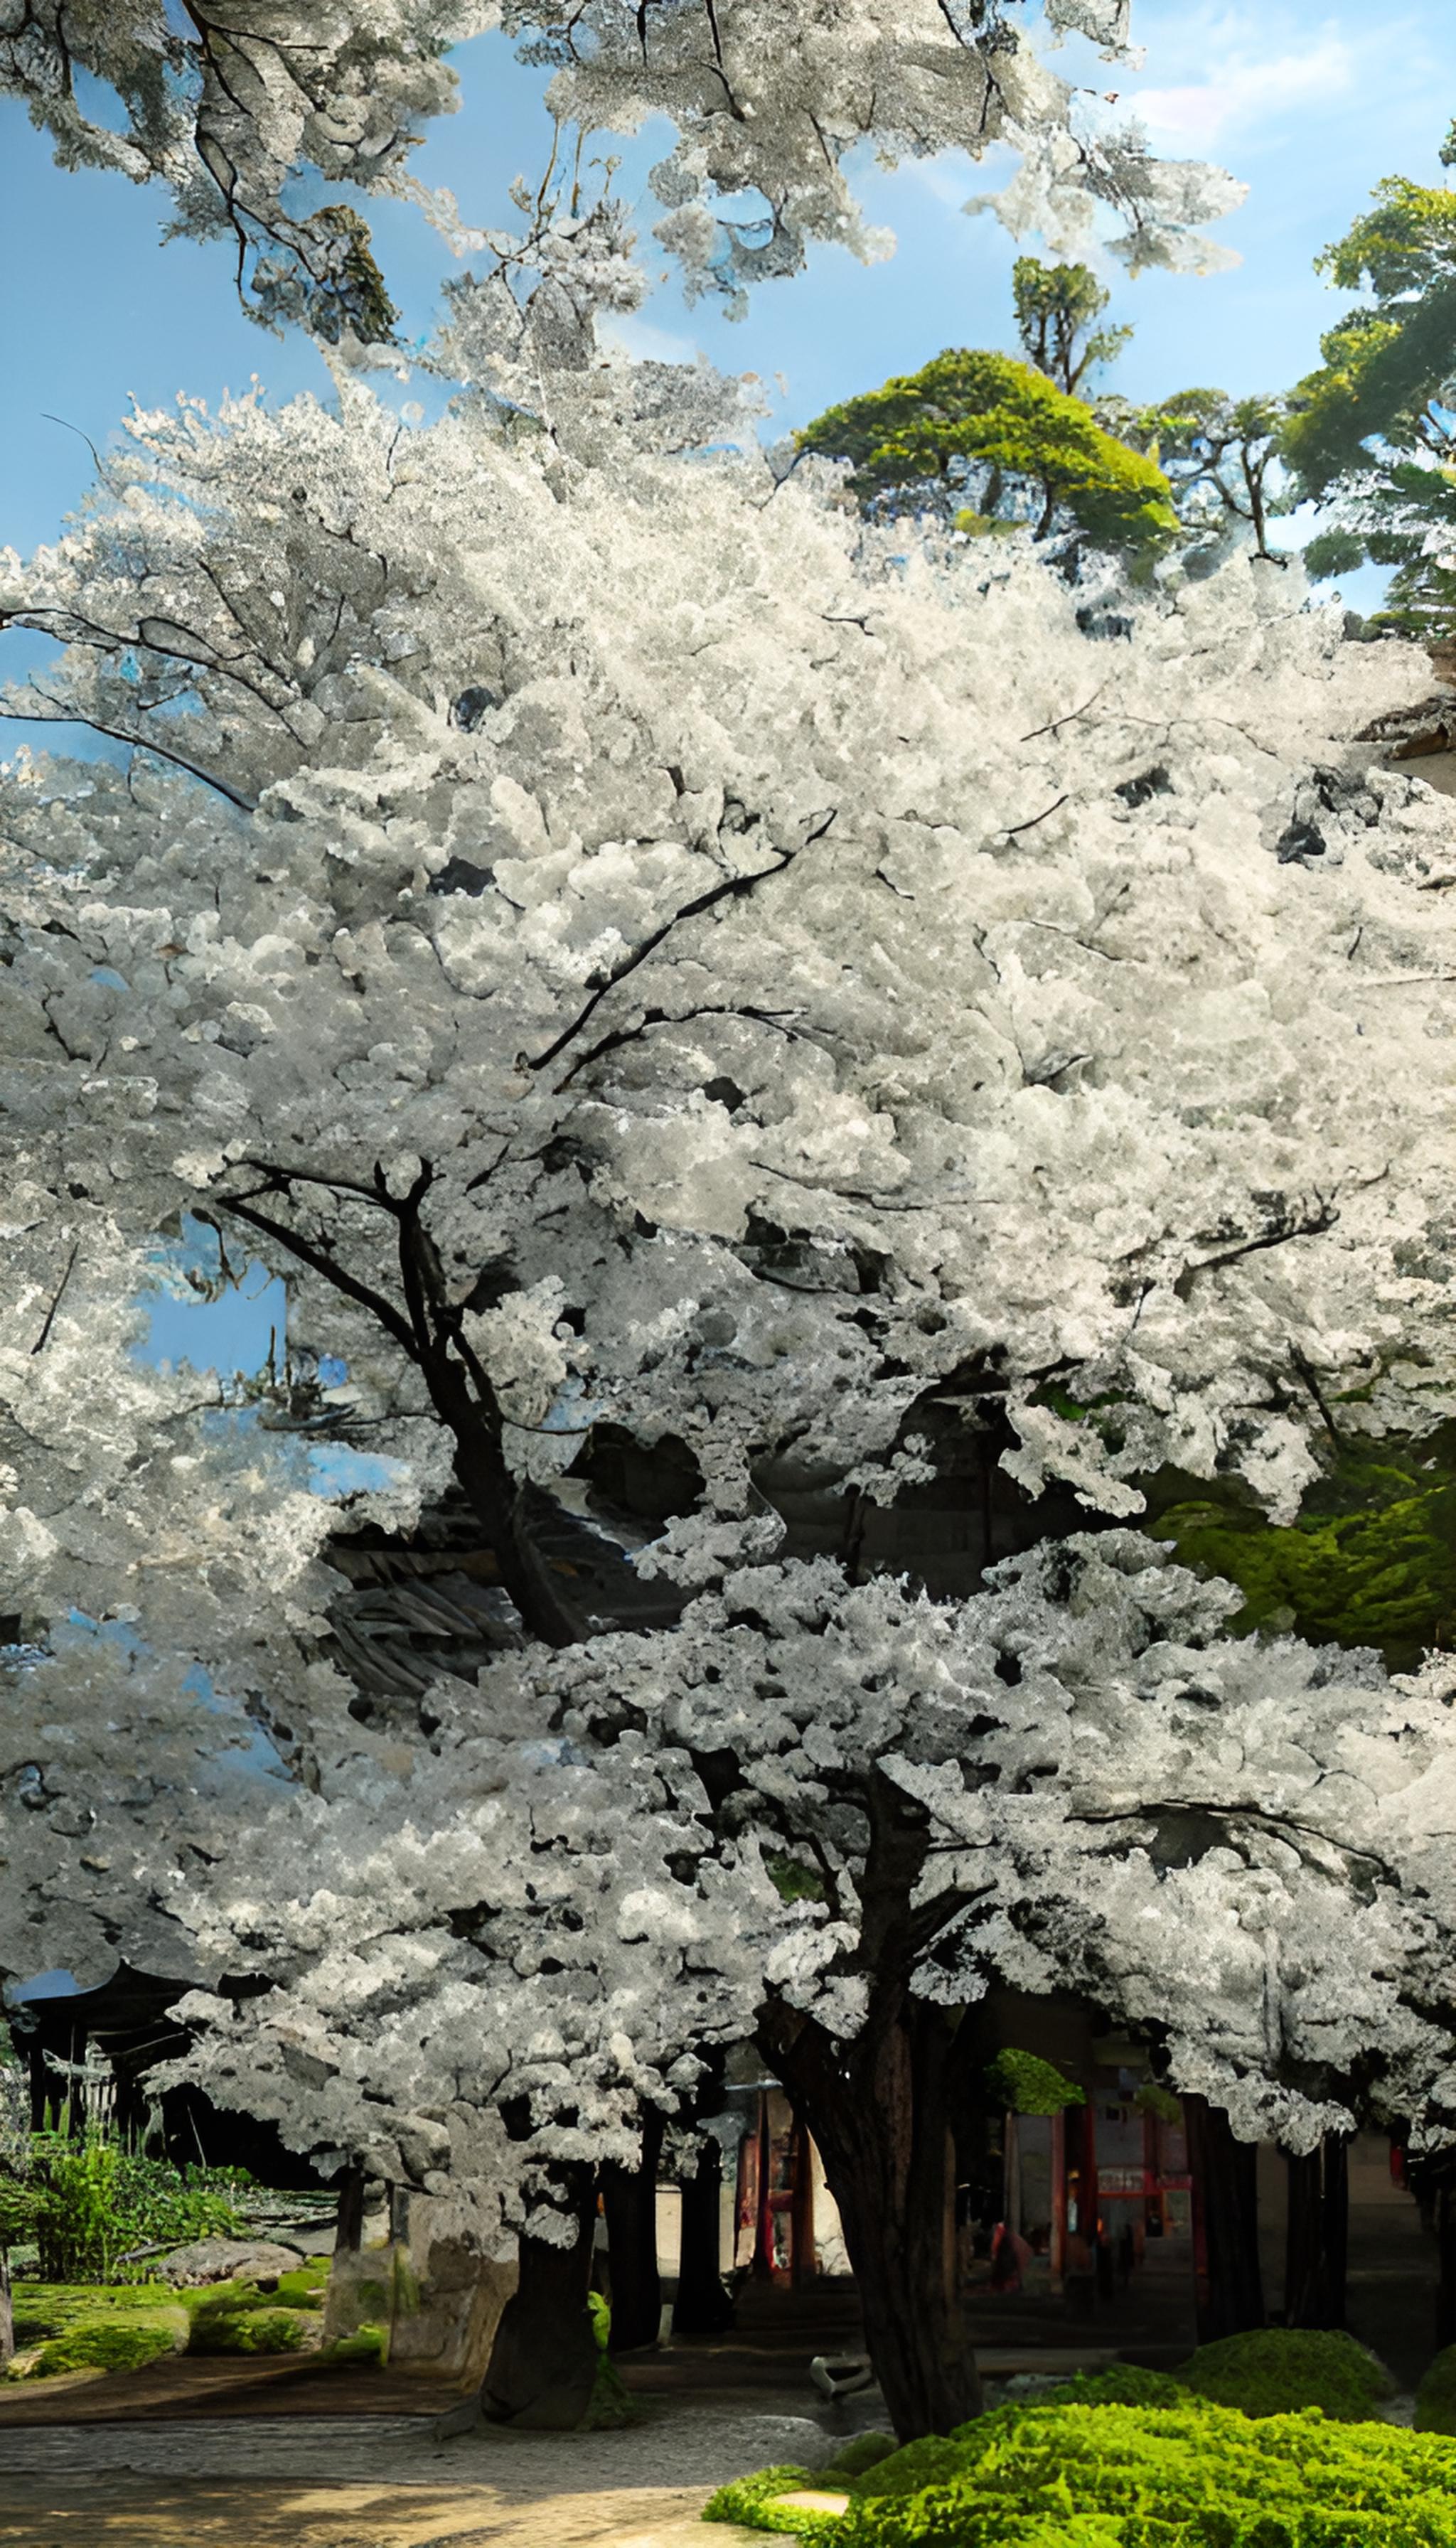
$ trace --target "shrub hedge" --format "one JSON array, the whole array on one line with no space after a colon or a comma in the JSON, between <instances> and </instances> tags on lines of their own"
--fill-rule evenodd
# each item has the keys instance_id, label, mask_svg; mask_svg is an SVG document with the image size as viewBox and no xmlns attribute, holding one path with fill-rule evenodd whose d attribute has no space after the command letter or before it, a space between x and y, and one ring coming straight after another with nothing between
<instances>
[{"instance_id":1,"label":"shrub hedge","mask_svg":"<svg viewBox=\"0 0 1456 2548\"><path fill-rule=\"evenodd\" d=\"M1416 2393L1414 2412L1414 2429L1456 2436L1456 2346L1450 2346L1438 2353L1429 2366Z\"/></svg>"},{"instance_id":2,"label":"shrub hedge","mask_svg":"<svg viewBox=\"0 0 1456 2548\"><path fill-rule=\"evenodd\" d=\"M1034 2402L1008 2404L943 2437L927 2437L882 2456L852 2452L824 2471L778 2466L724 2488L709 2502L703 2518L797 2536L806 2548L1456 2548L1456 2446L1432 2430L1409 2431L1378 2420L1375 2402L1391 2388L1382 2366L1349 2338L1302 2330L1268 2330L1276 2345L1254 2336L1202 2348L1177 2378L1125 2366L1073 2381ZM799 2490L848 2494L843 2516L788 2507L779 2499ZM1297 2385L1320 2385L1331 2403L1286 2412L1270 2402ZM1455 2347L1430 2398L1456 2403ZM1239 2407L1207 2394L1214 2388L1241 2393Z\"/></svg>"},{"instance_id":3,"label":"shrub hedge","mask_svg":"<svg viewBox=\"0 0 1456 2548\"><path fill-rule=\"evenodd\" d=\"M1187 2391L1255 2417L1294 2412L1316 2407L1337 2421L1359 2421L1378 2414L1380 2404L1395 2393L1395 2383L1377 2358L1344 2331L1267 2327L1202 2345L1175 2376Z\"/></svg>"}]
</instances>

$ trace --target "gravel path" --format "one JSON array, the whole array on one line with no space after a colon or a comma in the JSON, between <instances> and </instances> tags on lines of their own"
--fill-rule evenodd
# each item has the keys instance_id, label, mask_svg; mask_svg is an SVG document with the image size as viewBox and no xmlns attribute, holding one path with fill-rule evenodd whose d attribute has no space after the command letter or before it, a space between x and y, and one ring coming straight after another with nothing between
<instances>
[{"instance_id":1,"label":"gravel path","mask_svg":"<svg viewBox=\"0 0 1456 2548\"><path fill-rule=\"evenodd\" d=\"M520 2434L488 2429L437 2443L418 2417L288 2418L13 2429L0 2434L0 2543L9 2548L731 2548L750 2534L698 2526L706 2496L727 2478L776 2458L816 2465L833 2447L823 2429L807 2418L746 2410L736 2399L722 2407L682 2406L622 2432L589 2435Z\"/></svg>"}]
</instances>

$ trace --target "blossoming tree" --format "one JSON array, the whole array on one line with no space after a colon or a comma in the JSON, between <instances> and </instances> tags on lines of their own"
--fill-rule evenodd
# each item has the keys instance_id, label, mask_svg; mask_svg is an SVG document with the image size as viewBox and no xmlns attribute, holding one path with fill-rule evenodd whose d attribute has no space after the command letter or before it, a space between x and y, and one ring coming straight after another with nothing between
<instances>
[{"instance_id":1,"label":"blossoming tree","mask_svg":"<svg viewBox=\"0 0 1456 2548\"><path fill-rule=\"evenodd\" d=\"M74 151L142 153L203 228L240 220L254 292L341 340L337 404L143 414L55 547L3 565L0 613L63 651L3 706L128 746L126 766L16 763L0 783L0 1151L5 1199L0 1408L7 1665L4 1961L101 1976L117 1954L195 1985L193 2075L275 2116L299 2146L424 2186L448 2168L522 2236L523 2274L580 2253L573 2170L631 2153L636 2106L687 2100L712 2049L754 2028L822 2138L900 2430L969 2412L975 2374L944 2273L949 2106L984 1976L1068 1977L1165 2037L1171 2075L1298 2138L1323 2128L1356 2061L1440 2123L1445 2012L1437 1980L1376 1965L1420 1890L1443 1769L1432 1691L1217 1640L1228 1605L1121 1535L976 1591L989 1533L936 1602L885 1579L877 1524L983 1439L1027 1502L1114 1524L1141 1515L1154 1473L1225 1484L1286 1520L1320 1472L1331 1424L1419 1435L1451 1408L1450 1177L1439 1075L1449 990L1450 815L1415 782L1369 770L1347 738L1426 685L1415 650L1356 651L1267 563L1149 591L1108 644L1033 550L862 522L830 463L758 452L736 384L600 355L592 319L642 289L617 210L521 207L532 235L452 289L438 361L464 391L428 430L399 419L359 385L360 343L390 326L358 229L262 243L292 169L402 183L409 119L444 99L441 46L494 13L331 13L309 54L241 7L198 43L250 65L224 105L147 8L108 17L87 66L135 103L135 135L87 139L46 11L0 37L2 66ZM1090 128L1000 6L625 10L602 0L565 24L503 12L554 66L557 113L592 129L672 115L660 235L696 286L728 293L835 235L869 253L840 164L857 139L899 153L1014 138L1024 160L1001 212L1075 249L1098 199L1120 209L1129 258L1189 262L1229 185ZM345 1474L207 1375L154 1373L130 1353L156 1251L199 1225L289 1277L294 1327L347 1367L316 1409L373 1455ZM381 1708L346 1677L331 1537L408 1529L449 1495L464 1501L500 1578L491 1662ZM1353 1889L1354 1774L1388 1806L1408 1707L1431 1782L1351 1935L1343 2013L1265 1954L1280 1886L1292 1937ZM652 1514L608 1494L603 1448L674 1479ZM1049 29L1125 44L1114 0L1049 0ZM492 2394L517 2412L542 2375L518 2320ZM754 184L771 208L757 237L724 219L719 198ZM1232 1838L1158 1857L1180 1814ZM1206 1930L1192 2004L1183 1936Z\"/></svg>"},{"instance_id":2,"label":"blossoming tree","mask_svg":"<svg viewBox=\"0 0 1456 2548\"><path fill-rule=\"evenodd\" d=\"M33 1655L10 1726L12 1964L103 1969L117 1950L212 1986L246 1963L277 1987L205 2038L212 2078L271 2099L307 2147L388 2140L417 2152L478 2099L518 2132L526 2219L552 2165L623 2148L631 2096L672 2101L702 2047L756 2021L830 2156L898 2423L943 2420L973 2389L931 2274L945 2182L908 2163L947 2110L956 2006L970 1998L956 1900L919 1886L933 1828L964 1850L994 1762L985 1620L856 1580L864 1516L935 1476L950 1443L993 1419L1014 1481L1134 1518L1153 1471L1232 1479L1279 1517L1319 1473L1327 1421L1419 1432L1450 1407L1449 1176L1438 1076L1448 966L1449 813L1414 782L1367 769L1343 739L1370 714L1371 657L1256 563L1148 597L1125 642L1096 643L1034 556L864 525L822 464L699 455L731 393L610 361L559 376L539 421L479 394L412 430L342 374L339 407L140 416L88 510L54 549L6 568L9 616L65 641L59 673L10 704L133 741L131 768L17 766L3 790L7 1602ZM382 1462L348 1512L402 1524L452 1482L473 1508L522 1638L468 1707L361 1724L329 1653L331 1502L207 1381L148 1373L126 1352L147 1254L189 1213L290 1275L298 1325L347 1362L341 1404ZM1135 1805L1175 1804L1173 1736L1121 1770L1128 1917L1105 1952L1079 1947L1087 1851L993 1841L1007 1907L975 1948L1011 1974L1074 1970L1153 2023L1161 1983L1144 1978ZM592 1517L592 1446L608 1434L676 1462L679 1509L633 1550ZM1246 1999L1214 1964L1174 2071L1232 2100L1249 2055ZM239 1877L270 1776L300 1782L265 1911ZM859 1783L828 1839L793 1799L822 1751ZM807 1483L842 1516L806 1573L785 1530ZM763 1842L819 1869L824 1905L783 1905L763 1871ZM1264 1897L1245 1869L1202 1851L1189 1907ZM610 1939L601 1994L568 2037L548 2006ZM1366 2033L1413 2061L1431 2047L1375 1989ZM571 1862L547 1897L455 1871ZM455 298L455 359L500 333L467 289ZM1378 659L1393 701L1422 686L1420 659L1391 646ZM583 1757L500 1754L503 1727ZM1330 2104L1295 2062L1292 2115Z\"/></svg>"}]
</instances>

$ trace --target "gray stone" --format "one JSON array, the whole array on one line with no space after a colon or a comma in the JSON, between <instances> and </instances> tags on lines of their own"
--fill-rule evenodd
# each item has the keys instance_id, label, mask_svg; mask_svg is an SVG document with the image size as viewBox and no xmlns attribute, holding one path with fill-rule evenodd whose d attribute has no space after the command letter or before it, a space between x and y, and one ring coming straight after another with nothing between
<instances>
[{"instance_id":1,"label":"gray stone","mask_svg":"<svg viewBox=\"0 0 1456 2548\"><path fill-rule=\"evenodd\" d=\"M169 2252L153 2269L160 2277L177 2286L217 2283L240 2278L265 2285L299 2266L303 2252L295 2246L259 2239L234 2239L213 2234Z\"/></svg>"}]
</instances>

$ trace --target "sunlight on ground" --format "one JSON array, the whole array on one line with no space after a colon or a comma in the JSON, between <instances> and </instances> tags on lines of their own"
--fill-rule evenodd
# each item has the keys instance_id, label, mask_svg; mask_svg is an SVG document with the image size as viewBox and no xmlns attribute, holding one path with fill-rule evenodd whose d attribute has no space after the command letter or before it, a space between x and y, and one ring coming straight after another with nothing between
<instances>
[{"instance_id":1,"label":"sunlight on ground","mask_svg":"<svg viewBox=\"0 0 1456 2548\"><path fill-rule=\"evenodd\" d=\"M707 2490L661 2489L548 2495L531 2503L511 2502L491 2487L273 2486L258 2482L181 2481L163 2485L120 2471L108 2481L33 2480L10 2485L0 2522L3 2548L71 2548L71 2543L102 2543L102 2548L735 2548L753 2535L724 2525L704 2532L697 2517Z\"/></svg>"}]
</instances>

